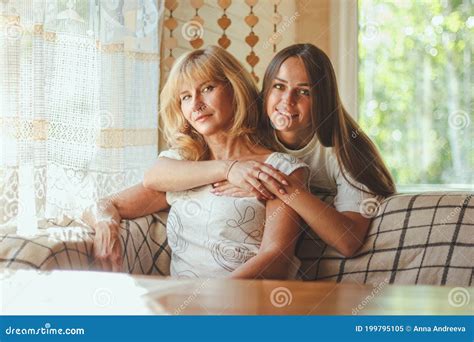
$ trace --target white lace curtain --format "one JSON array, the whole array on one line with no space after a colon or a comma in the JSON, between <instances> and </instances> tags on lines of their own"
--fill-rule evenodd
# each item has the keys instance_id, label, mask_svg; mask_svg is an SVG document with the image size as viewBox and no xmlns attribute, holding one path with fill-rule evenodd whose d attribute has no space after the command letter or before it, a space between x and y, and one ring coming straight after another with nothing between
<instances>
[{"instance_id":1,"label":"white lace curtain","mask_svg":"<svg viewBox=\"0 0 474 342\"><path fill-rule=\"evenodd\" d=\"M162 1L156 0L0 0L0 227L16 227L24 231L45 220L77 217L84 208L99 198L141 181L144 169L152 163L157 154L158 127L157 118L159 83L159 42L162 13Z\"/></svg>"}]
</instances>

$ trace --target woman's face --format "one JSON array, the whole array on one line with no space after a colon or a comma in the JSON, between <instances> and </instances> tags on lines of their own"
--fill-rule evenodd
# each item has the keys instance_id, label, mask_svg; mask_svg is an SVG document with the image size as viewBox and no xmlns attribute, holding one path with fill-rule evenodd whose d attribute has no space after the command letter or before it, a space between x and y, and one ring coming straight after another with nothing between
<instances>
[{"instance_id":1,"label":"woman's face","mask_svg":"<svg viewBox=\"0 0 474 342\"><path fill-rule=\"evenodd\" d=\"M270 91L268 92L265 110L275 128L282 132L295 132L311 128L311 93L308 78L304 64L298 57L290 57L283 62L276 76L271 85Z\"/></svg>"},{"instance_id":2,"label":"woman's face","mask_svg":"<svg viewBox=\"0 0 474 342\"><path fill-rule=\"evenodd\" d=\"M204 136L209 136L218 133L224 132L231 127L233 120L233 92L230 83L226 83L215 81L196 81L191 84L183 84L181 88L179 96L181 105L181 110L188 123L198 132Z\"/></svg>"}]
</instances>

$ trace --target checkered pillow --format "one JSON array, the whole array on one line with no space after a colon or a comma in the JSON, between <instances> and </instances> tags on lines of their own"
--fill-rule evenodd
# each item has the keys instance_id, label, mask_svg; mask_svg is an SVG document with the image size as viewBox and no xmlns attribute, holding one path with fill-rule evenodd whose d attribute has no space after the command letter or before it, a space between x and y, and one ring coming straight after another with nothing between
<instances>
[{"instance_id":1,"label":"checkered pillow","mask_svg":"<svg viewBox=\"0 0 474 342\"><path fill-rule=\"evenodd\" d=\"M71 220L62 223L48 222L33 236L18 236L14 230L0 232L0 268L50 270L54 269L73 270L102 270L92 255L94 233L91 228L79 222ZM166 213L161 213L130 220L121 221L120 239L123 253L123 273L169 275L170 253L166 237L166 230L164 220L166 221Z\"/></svg>"},{"instance_id":2,"label":"checkered pillow","mask_svg":"<svg viewBox=\"0 0 474 342\"><path fill-rule=\"evenodd\" d=\"M93 234L92 229L71 220L69 222L65 222L60 226L51 222L46 222L43 228L39 229L37 234L33 236L25 236L17 235L14 230L10 231L2 230L0 236L0 268L17 269L29 269L46 270L59 269L70 270L74 269L93 270L97 268L92 258L91 254L93 239Z\"/></svg>"},{"instance_id":3,"label":"checkered pillow","mask_svg":"<svg viewBox=\"0 0 474 342\"><path fill-rule=\"evenodd\" d=\"M123 255L123 271L134 274L138 274L169 275L170 259L171 255L166 236L166 224L167 212L147 216L133 220L123 220L121 224L121 239Z\"/></svg>"},{"instance_id":4,"label":"checkered pillow","mask_svg":"<svg viewBox=\"0 0 474 342\"><path fill-rule=\"evenodd\" d=\"M308 280L318 280L351 281L376 284L382 282L404 284L456 285L472 286L474 270L474 215L473 194L463 193L426 193L411 195L398 195L385 200L380 206L378 213L371 224L366 241L354 257L345 258L323 242L311 232L306 232L301 239L296 253L303 262L299 272L302 278Z\"/></svg>"}]
</instances>

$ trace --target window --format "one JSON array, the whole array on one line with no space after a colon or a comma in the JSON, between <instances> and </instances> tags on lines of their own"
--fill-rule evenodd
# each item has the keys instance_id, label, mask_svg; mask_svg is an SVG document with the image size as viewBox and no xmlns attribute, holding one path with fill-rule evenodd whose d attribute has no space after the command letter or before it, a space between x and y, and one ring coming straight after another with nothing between
<instances>
[{"instance_id":1,"label":"window","mask_svg":"<svg viewBox=\"0 0 474 342\"><path fill-rule=\"evenodd\" d=\"M415 185L432 185L434 189L449 188L471 189L474 178L473 117L472 47L474 22L472 1L466 0L394 1L382 0L358 0L359 22L358 47L359 66L358 75L358 120L362 127L377 144L397 183L401 189Z\"/></svg>"},{"instance_id":2,"label":"window","mask_svg":"<svg viewBox=\"0 0 474 342\"><path fill-rule=\"evenodd\" d=\"M11 0L0 6L0 227L17 228L19 232L35 233L37 220L42 225L52 218L58 223L65 217L73 218L80 217L84 209L101 198L140 182L144 171L156 157L158 134L158 96L160 73L159 63L160 51L159 26L162 16L162 1L75 1L67 0L35 1Z\"/></svg>"}]
</instances>

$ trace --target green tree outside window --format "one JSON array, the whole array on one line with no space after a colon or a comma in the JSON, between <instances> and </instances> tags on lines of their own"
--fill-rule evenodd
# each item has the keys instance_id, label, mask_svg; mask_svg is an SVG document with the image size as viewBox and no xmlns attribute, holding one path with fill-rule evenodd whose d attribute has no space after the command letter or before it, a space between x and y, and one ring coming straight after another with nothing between
<instances>
[{"instance_id":1,"label":"green tree outside window","mask_svg":"<svg viewBox=\"0 0 474 342\"><path fill-rule=\"evenodd\" d=\"M474 178L473 117L473 82L472 61L474 30L473 2L469 0L429 0L415 1L359 0L359 121L362 127L379 147L398 185L431 184L455 184L472 188Z\"/></svg>"}]
</instances>

